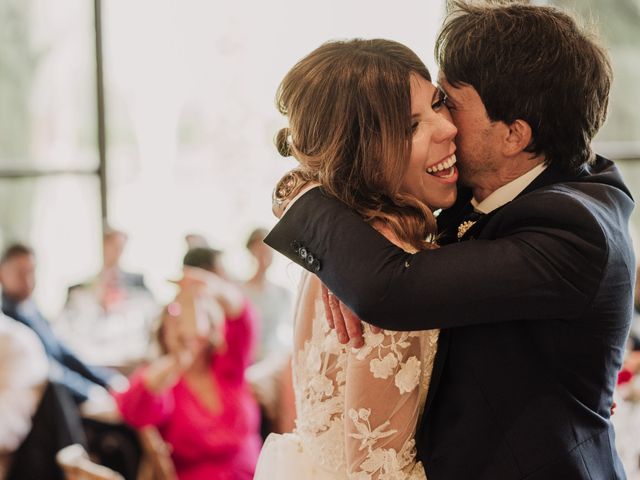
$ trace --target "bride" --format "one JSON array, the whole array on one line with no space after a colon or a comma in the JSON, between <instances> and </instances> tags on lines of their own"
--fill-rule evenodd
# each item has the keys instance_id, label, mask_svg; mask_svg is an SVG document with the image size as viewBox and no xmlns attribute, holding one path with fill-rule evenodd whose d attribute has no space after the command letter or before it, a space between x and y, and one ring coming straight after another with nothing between
<instances>
[{"instance_id":1,"label":"bride","mask_svg":"<svg viewBox=\"0 0 640 480\"><path fill-rule=\"evenodd\" d=\"M455 133L442 91L433 86L428 70L412 50L392 40L357 40L327 42L300 61L284 78L277 93L277 108L288 118L289 126L277 134L278 151L284 156L294 156L301 165L281 179L274 194L275 209L280 216L305 190L318 187L353 208L386 238L410 253L435 247L436 225L432 210L451 206L456 198ZM301 280L296 307L293 370L297 415L294 433L270 436L263 447L254 478L261 480L302 479L426 479L424 468L416 458L414 435L425 402L437 347L438 331L411 332L373 331L365 325L365 346L357 350L341 344L327 324L319 279L305 271ZM323 268L319 260L302 245L293 246L315 272Z\"/></svg>"}]
</instances>

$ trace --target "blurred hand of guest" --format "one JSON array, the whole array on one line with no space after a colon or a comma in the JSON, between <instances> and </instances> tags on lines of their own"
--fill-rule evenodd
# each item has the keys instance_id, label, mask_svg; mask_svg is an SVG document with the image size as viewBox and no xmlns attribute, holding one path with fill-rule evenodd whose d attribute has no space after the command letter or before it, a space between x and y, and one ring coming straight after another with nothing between
<instances>
[{"instance_id":1,"label":"blurred hand of guest","mask_svg":"<svg viewBox=\"0 0 640 480\"><path fill-rule=\"evenodd\" d=\"M183 269L183 278L175 283L180 287L181 291L186 291L195 292L202 295L209 295L219 302L228 318L235 318L241 313L244 306L244 296L239 287L215 274L201 268L184 266Z\"/></svg>"},{"instance_id":2,"label":"blurred hand of guest","mask_svg":"<svg viewBox=\"0 0 640 480\"><path fill-rule=\"evenodd\" d=\"M109 381L109 390L117 392L123 392L129 388L129 382L126 376L119 374L115 374Z\"/></svg>"},{"instance_id":3,"label":"blurred hand of guest","mask_svg":"<svg viewBox=\"0 0 640 480\"><path fill-rule=\"evenodd\" d=\"M181 316L184 312L180 310L180 314L176 313L165 316L165 341L167 345L167 352L148 366L144 374L143 381L148 390L154 393L159 394L171 388L178 382L180 378L193 364L201 347L201 341L198 337L184 334L184 325L181 325Z\"/></svg>"},{"instance_id":4,"label":"blurred hand of guest","mask_svg":"<svg viewBox=\"0 0 640 480\"><path fill-rule=\"evenodd\" d=\"M79 406L82 417L97 420L108 423L120 423L122 419L115 400L107 390L99 385L96 385L89 390L87 400L80 404Z\"/></svg>"},{"instance_id":5,"label":"blurred hand of guest","mask_svg":"<svg viewBox=\"0 0 640 480\"><path fill-rule=\"evenodd\" d=\"M193 363L195 359L194 353L190 349L186 349L179 353L169 354L164 355L149 365L144 375L144 382L146 387L153 393L159 394L173 387L178 381L184 373Z\"/></svg>"}]
</instances>

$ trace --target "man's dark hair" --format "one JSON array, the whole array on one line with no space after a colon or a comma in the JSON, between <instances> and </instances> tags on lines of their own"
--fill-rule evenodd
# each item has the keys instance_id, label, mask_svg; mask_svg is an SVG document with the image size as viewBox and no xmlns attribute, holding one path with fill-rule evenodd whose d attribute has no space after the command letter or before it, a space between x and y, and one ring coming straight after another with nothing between
<instances>
[{"instance_id":1,"label":"man's dark hair","mask_svg":"<svg viewBox=\"0 0 640 480\"><path fill-rule=\"evenodd\" d=\"M211 271L215 270L216 263L218 258L221 253L219 250L203 247L198 247L189 250L185 255L183 259L183 265L186 266L196 267Z\"/></svg>"},{"instance_id":2,"label":"man's dark hair","mask_svg":"<svg viewBox=\"0 0 640 480\"><path fill-rule=\"evenodd\" d=\"M0 258L0 265L2 265L14 258L20 256L27 255L34 256L34 250L30 247L19 243L15 243L7 247Z\"/></svg>"},{"instance_id":3,"label":"man's dark hair","mask_svg":"<svg viewBox=\"0 0 640 480\"><path fill-rule=\"evenodd\" d=\"M589 144L606 118L612 71L606 51L567 14L553 7L528 5L520 3L482 4L453 1L448 16L436 42L436 56L440 67L448 82L456 87L466 84L471 85L478 93L491 120L510 124L520 118L531 126L533 139L526 149L529 153L545 156L546 162L566 171L575 171L594 158Z\"/></svg>"}]
</instances>

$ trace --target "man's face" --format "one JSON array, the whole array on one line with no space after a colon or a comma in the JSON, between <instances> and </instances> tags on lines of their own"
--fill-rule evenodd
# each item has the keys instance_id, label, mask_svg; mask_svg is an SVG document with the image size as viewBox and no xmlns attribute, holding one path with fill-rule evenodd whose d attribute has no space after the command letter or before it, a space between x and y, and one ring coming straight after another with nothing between
<instances>
[{"instance_id":1,"label":"man's face","mask_svg":"<svg viewBox=\"0 0 640 480\"><path fill-rule=\"evenodd\" d=\"M458 130L455 141L460 183L472 188L484 187L486 179L496 174L500 166L499 143L499 131L495 128L497 123L490 120L484 105L477 91L471 85L462 85L455 87L450 84L441 72L437 81L448 96L447 104L453 121Z\"/></svg>"},{"instance_id":2,"label":"man's face","mask_svg":"<svg viewBox=\"0 0 640 480\"><path fill-rule=\"evenodd\" d=\"M35 259L33 255L26 254L13 257L0 266L0 280L2 284L3 293L8 297L15 301L20 302L30 298L35 287Z\"/></svg>"}]
</instances>

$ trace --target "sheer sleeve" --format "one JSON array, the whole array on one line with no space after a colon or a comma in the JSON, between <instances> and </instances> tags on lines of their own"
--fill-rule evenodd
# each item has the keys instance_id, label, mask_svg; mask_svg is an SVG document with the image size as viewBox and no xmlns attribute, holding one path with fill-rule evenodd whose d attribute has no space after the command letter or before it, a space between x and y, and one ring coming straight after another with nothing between
<instances>
[{"instance_id":1,"label":"sheer sleeve","mask_svg":"<svg viewBox=\"0 0 640 480\"><path fill-rule=\"evenodd\" d=\"M423 332L399 332L385 331L375 334L365 325L365 346L359 350L351 349L348 355L346 379L345 408L346 456L350 477L358 480L390 478L426 479L422 464L416 459L415 436L416 427L426 398L426 390L437 345L437 331Z\"/></svg>"},{"instance_id":2,"label":"sheer sleeve","mask_svg":"<svg viewBox=\"0 0 640 480\"><path fill-rule=\"evenodd\" d=\"M415 332L399 332L384 330L378 333L372 333L370 325L364 324L364 346L360 349L349 349L346 374L345 409L346 455L350 478L359 480L396 479L427 479L422 464L417 460L414 436L423 408L437 347L438 330ZM395 238L389 230L380 225L373 226L393 243L410 253L416 251Z\"/></svg>"}]
</instances>

